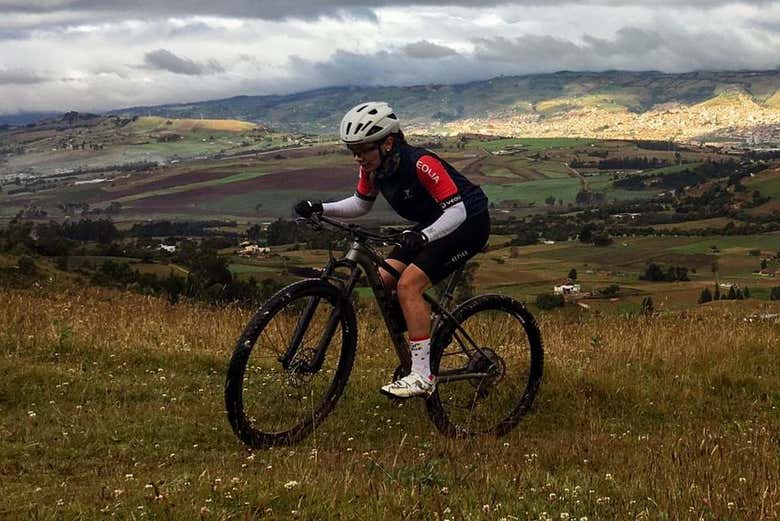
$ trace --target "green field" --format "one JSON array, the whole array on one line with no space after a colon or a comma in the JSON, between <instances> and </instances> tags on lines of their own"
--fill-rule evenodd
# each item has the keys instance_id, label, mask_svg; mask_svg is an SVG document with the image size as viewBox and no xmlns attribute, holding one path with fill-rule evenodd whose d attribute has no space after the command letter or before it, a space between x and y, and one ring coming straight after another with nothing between
<instances>
[{"instance_id":1,"label":"green field","mask_svg":"<svg viewBox=\"0 0 780 521\"><path fill-rule=\"evenodd\" d=\"M513 146L518 146L524 151L533 152L542 151L555 148L570 148L580 146L587 146L595 140L576 138L508 138L470 143L467 148L478 147L488 151L493 152Z\"/></svg>"},{"instance_id":2,"label":"green field","mask_svg":"<svg viewBox=\"0 0 780 521\"><path fill-rule=\"evenodd\" d=\"M650 170L645 171L644 174L661 175L665 175L674 173L678 173L687 170L693 170L704 163L701 162L692 162L688 163Z\"/></svg>"},{"instance_id":3,"label":"green field","mask_svg":"<svg viewBox=\"0 0 780 521\"><path fill-rule=\"evenodd\" d=\"M574 203L577 195L582 185L578 179L568 177L566 178L536 180L519 183L507 184L491 184L481 185L483 189L491 202L515 201L534 202L538 205L542 205L549 196L553 196L557 199L562 199L565 203ZM600 179L588 178L588 183L592 191L606 192L608 202L614 200L650 199L657 195L658 191L642 191L620 190L611 188L611 182L607 177Z\"/></svg>"},{"instance_id":4,"label":"green field","mask_svg":"<svg viewBox=\"0 0 780 521\"><path fill-rule=\"evenodd\" d=\"M542 161L544 162L532 163L531 168L541 173L547 178L556 179L571 177L571 171L564 165L558 162L550 161Z\"/></svg>"},{"instance_id":5,"label":"green field","mask_svg":"<svg viewBox=\"0 0 780 521\"><path fill-rule=\"evenodd\" d=\"M134 153L144 152L155 153L167 157L177 156L184 157L190 157L214 154L223 150L230 145L230 143L219 141L202 141L201 138L193 138L189 137L179 141L171 142L148 143L140 145L127 146L129 152Z\"/></svg>"},{"instance_id":6,"label":"green field","mask_svg":"<svg viewBox=\"0 0 780 521\"><path fill-rule=\"evenodd\" d=\"M561 199L566 203L573 203L581 186L579 180L572 178L552 179L537 180L514 184L484 185L482 187L491 202L499 203L507 200L512 201L534 202L538 205L544 204L545 199L550 196Z\"/></svg>"},{"instance_id":7,"label":"green field","mask_svg":"<svg viewBox=\"0 0 780 521\"><path fill-rule=\"evenodd\" d=\"M266 273L273 273L279 271L276 269L271 267L265 266L260 266L248 264L233 263L228 266L230 271L235 274L243 274Z\"/></svg>"},{"instance_id":8,"label":"green field","mask_svg":"<svg viewBox=\"0 0 780 521\"><path fill-rule=\"evenodd\" d=\"M491 177L516 178L516 174L507 168L505 167L497 167L488 165L483 167L481 171L482 174Z\"/></svg>"},{"instance_id":9,"label":"green field","mask_svg":"<svg viewBox=\"0 0 780 521\"><path fill-rule=\"evenodd\" d=\"M588 184L591 190L606 193L608 201L617 200L635 200L651 199L657 196L661 191L656 189L650 190L631 190L617 189L612 186L612 181L608 175L597 176L587 177Z\"/></svg>"},{"instance_id":10,"label":"green field","mask_svg":"<svg viewBox=\"0 0 780 521\"><path fill-rule=\"evenodd\" d=\"M755 177L745 181L744 184L749 190L759 190L762 196L766 196L770 197L776 201L780 201L780 175L776 172L772 175L764 175L760 174Z\"/></svg>"},{"instance_id":11,"label":"green field","mask_svg":"<svg viewBox=\"0 0 780 521\"><path fill-rule=\"evenodd\" d=\"M701 239L686 245L670 248L674 251L684 253L709 253L711 245L715 245L722 251L726 251L732 249L743 250L758 249L780 251L780 233L769 234L745 236L714 236Z\"/></svg>"}]
</instances>

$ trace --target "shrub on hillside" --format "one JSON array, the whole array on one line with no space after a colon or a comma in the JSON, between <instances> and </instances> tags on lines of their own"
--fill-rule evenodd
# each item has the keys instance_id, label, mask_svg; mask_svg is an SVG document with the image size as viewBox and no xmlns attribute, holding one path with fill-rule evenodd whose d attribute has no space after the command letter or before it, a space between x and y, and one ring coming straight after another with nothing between
<instances>
[{"instance_id":1,"label":"shrub on hillside","mask_svg":"<svg viewBox=\"0 0 780 521\"><path fill-rule=\"evenodd\" d=\"M539 309L544 310L548 310L553 309L557 307L562 307L564 304L564 299L563 295L559 295L550 293L544 293L537 296L536 300L536 304Z\"/></svg>"},{"instance_id":2,"label":"shrub on hillside","mask_svg":"<svg viewBox=\"0 0 780 521\"><path fill-rule=\"evenodd\" d=\"M593 234L592 241L595 246L608 246L612 244L613 240L605 233Z\"/></svg>"},{"instance_id":3,"label":"shrub on hillside","mask_svg":"<svg viewBox=\"0 0 780 521\"><path fill-rule=\"evenodd\" d=\"M643 300L641 304L641 311L643 315L649 316L655 313L654 303L651 297L647 295Z\"/></svg>"},{"instance_id":4,"label":"shrub on hillside","mask_svg":"<svg viewBox=\"0 0 780 521\"><path fill-rule=\"evenodd\" d=\"M776 286L771 289L770 294L770 300L780 300L780 286Z\"/></svg>"},{"instance_id":5,"label":"shrub on hillside","mask_svg":"<svg viewBox=\"0 0 780 521\"><path fill-rule=\"evenodd\" d=\"M27 255L20 257L17 263L20 272L24 275L31 276L37 274L37 266L33 258Z\"/></svg>"},{"instance_id":6,"label":"shrub on hillside","mask_svg":"<svg viewBox=\"0 0 780 521\"><path fill-rule=\"evenodd\" d=\"M614 297L618 295L620 289L618 285L613 284L609 286L597 289L596 292L599 296L610 298Z\"/></svg>"},{"instance_id":7,"label":"shrub on hillside","mask_svg":"<svg viewBox=\"0 0 780 521\"><path fill-rule=\"evenodd\" d=\"M667 282L686 281L690 280L687 275L688 269L682 266L669 266L665 272L662 266L651 262L647 267L645 273L639 276L640 280L645 280L653 282L658 282L663 281Z\"/></svg>"}]
</instances>

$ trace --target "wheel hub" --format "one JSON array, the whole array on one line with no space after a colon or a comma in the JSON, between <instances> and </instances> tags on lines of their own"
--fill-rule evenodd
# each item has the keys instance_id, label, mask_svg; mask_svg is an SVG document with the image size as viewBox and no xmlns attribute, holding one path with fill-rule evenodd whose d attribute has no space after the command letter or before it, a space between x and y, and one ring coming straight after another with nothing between
<instances>
[{"instance_id":1,"label":"wheel hub","mask_svg":"<svg viewBox=\"0 0 780 521\"><path fill-rule=\"evenodd\" d=\"M506 367L502 358L492 349L485 347L481 347L479 351L475 351L474 355L469 362L467 369L468 372L482 373L488 373L485 377L468 380L477 389L481 397L485 397L493 387L495 387L505 374Z\"/></svg>"},{"instance_id":2,"label":"wheel hub","mask_svg":"<svg viewBox=\"0 0 780 521\"><path fill-rule=\"evenodd\" d=\"M300 348L296 356L290 365L288 372L288 384L292 387L297 388L301 387L311 381L315 373L310 370L317 352L311 348Z\"/></svg>"}]
</instances>

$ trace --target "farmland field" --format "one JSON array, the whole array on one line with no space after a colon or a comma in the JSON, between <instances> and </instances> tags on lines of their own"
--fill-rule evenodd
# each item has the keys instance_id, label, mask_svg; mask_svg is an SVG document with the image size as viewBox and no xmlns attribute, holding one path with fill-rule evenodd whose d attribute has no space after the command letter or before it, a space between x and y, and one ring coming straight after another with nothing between
<instances>
[{"instance_id":1,"label":"farmland field","mask_svg":"<svg viewBox=\"0 0 780 521\"><path fill-rule=\"evenodd\" d=\"M757 248L776 251L780 249L780 233L749 236L717 236L709 237L695 241L685 245L672 248L675 251L686 253L705 253L709 251L711 245L716 245L721 251L727 251L732 250L745 253L751 249Z\"/></svg>"},{"instance_id":2,"label":"farmland field","mask_svg":"<svg viewBox=\"0 0 780 521\"><path fill-rule=\"evenodd\" d=\"M119 133L105 131L106 149L100 152L57 150L56 158L46 151L51 137L41 137L40 151L14 159L33 169L37 163L45 175L68 168L101 167L139 161L159 161L160 165L138 171L73 174L72 178L59 179L48 186L37 186L28 192L9 196L0 191L0 216L7 218L33 205L46 211L51 218L65 218L62 206L78 204L104 207L113 202L122 204L121 219L143 219L164 216L191 216L200 212L211 217L265 219L289 216L290 205L303 197L319 195L324 199L349 195L354 189L357 168L353 159L340 147L331 142L319 145L310 137L275 134L254 125L233 121L140 119ZM512 201L523 203L507 211L519 216L530 214L529 203L539 208L549 196L572 204L583 185L567 164L574 159L588 157L595 161L605 152L611 157L632 157L641 156L674 159L674 152L639 150L633 142L556 138L520 139L470 140L464 149L456 149L454 139L444 140L433 149L444 158L457 164L472 181L483 186L493 202ZM613 174L605 172L585 177L585 186L591 190L605 192L607 201L648 199L657 194L657 190L616 190L611 186ZM709 151L683 153L687 161L720 156ZM772 178L764 177L749 180L769 183L764 187L771 192ZM383 220L390 217L385 210L374 214ZM157 141L173 134L180 137L171 141ZM677 170L679 166L654 171L658 173ZM410 136L413 143L425 137ZM223 158L225 153L238 155Z\"/></svg>"},{"instance_id":3,"label":"farmland field","mask_svg":"<svg viewBox=\"0 0 780 521\"><path fill-rule=\"evenodd\" d=\"M751 190L759 190L763 196L767 196L772 197L775 201L780 200L780 169L776 169L761 173L745 182L745 185Z\"/></svg>"},{"instance_id":4,"label":"farmland field","mask_svg":"<svg viewBox=\"0 0 780 521\"><path fill-rule=\"evenodd\" d=\"M509 146L518 146L529 152L541 151L554 148L566 148L589 145L593 140L574 138L508 138L476 143L472 146L482 148L488 151L493 152L503 149Z\"/></svg>"},{"instance_id":5,"label":"farmland field","mask_svg":"<svg viewBox=\"0 0 780 521\"><path fill-rule=\"evenodd\" d=\"M574 202L577 193L580 189L580 182L572 177L563 179L550 179L530 181L521 183L494 185L483 185L482 187L491 202L499 203L505 201L515 201L534 202L538 205L543 204L546 198L552 195L558 199L562 199L565 203Z\"/></svg>"}]
</instances>

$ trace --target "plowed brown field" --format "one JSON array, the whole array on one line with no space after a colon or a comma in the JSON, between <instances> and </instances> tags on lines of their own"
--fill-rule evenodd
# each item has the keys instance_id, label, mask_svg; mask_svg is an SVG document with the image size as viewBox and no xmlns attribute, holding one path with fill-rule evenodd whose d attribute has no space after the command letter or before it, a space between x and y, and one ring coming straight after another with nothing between
<instances>
[{"instance_id":1,"label":"plowed brown field","mask_svg":"<svg viewBox=\"0 0 780 521\"><path fill-rule=\"evenodd\" d=\"M357 173L354 167L325 168L304 169L275 173L252 179L227 184L204 187L177 193L154 196L132 202L132 207L145 209L158 208L185 207L200 202L262 190L285 190L307 192L344 190L346 195L355 188L357 180Z\"/></svg>"}]
</instances>

